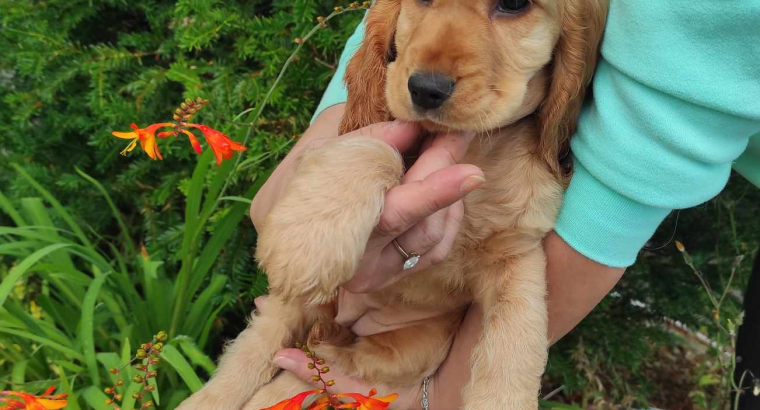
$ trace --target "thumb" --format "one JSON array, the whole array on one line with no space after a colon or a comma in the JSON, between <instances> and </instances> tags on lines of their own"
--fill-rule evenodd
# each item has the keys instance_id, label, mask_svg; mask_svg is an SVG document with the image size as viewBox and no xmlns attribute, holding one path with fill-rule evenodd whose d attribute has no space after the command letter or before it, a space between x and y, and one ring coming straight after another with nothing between
<instances>
[{"instance_id":1,"label":"thumb","mask_svg":"<svg viewBox=\"0 0 760 410\"><path fill-rule=\"evenodd\" d=\"M319 388L324 387L321 381L314 381L312 377L317 375L317 371L313 369L308 368L309 363L313 363L302 350L290 348L282 350L276 353L273 362L277 367L283 370L288 371L300 379ZM365 392L371 389L368 385L361 380L351 378L342 374L336 370L330 368L328 372L322 375L323 381L334 381L334 384L327 389L329 393L334 394L348 392ZM317 366L321 368L330 367L329 363L322 366Z\"/></svg>"},{"instance_id":2,"label":"thumb","mask_svg":"<svg viewBox=\"0 0 760 410\"><path fill-rule=\"evenodd\" d=\"M420 129L417 123L406 122L398 120L389 122L376 123L344 135L347 137L354 136L366 136L380 140L390 145L400 152L403 153L414 147L418 141L420 133Z\"/></svg>"}]
</instances>

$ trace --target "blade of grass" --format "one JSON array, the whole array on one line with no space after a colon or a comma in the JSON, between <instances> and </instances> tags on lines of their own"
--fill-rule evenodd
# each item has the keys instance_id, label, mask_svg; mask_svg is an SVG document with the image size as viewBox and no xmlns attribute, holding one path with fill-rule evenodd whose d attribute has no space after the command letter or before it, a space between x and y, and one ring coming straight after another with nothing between
<instances>
[{"instance_id":1,"label":"blade of grass","mask_svg":"<svg viewBox=\"0 0 760 410\"><path fill-rule=\"evenodd\" d=\"M0 190L0 209L8 215L14 222L19 227L27 225L26 221L23 218L17 210L13 207L11 203L5 195Z\"/></svg>"},{"instance_id":2,"label":"blade of grass","mask_svg":"<svg viewBox=\"0 0 760 410\"><path fill-rule=\"evenodd\" d=\"M65 371L63 367L59 365L58 368L58 373L60 376L60 393L68 393L68 403L66 409L69 410L81 410L78 401L78 395L75 393L72 385L69 381L66 375Z\"/></svg>"},{"instance_id":3,"label":"blade of grass","mask_svg":"<svg viewBox=\"0 0 760 410\"><path fill-rule=\"evenodd\" d=\"M29 182L41 195L44 199L50 203L60 216L67 224L80 240L82 244L89 247L93 246L83 231L61 204L55 197L28 174L23 168L16 164L11 164L11 166Z\"/></svg>"},{"instance_id":4,"label":"blade of grass","mask_svg":"<svg viewBox=\"0 0 760 410\"><path fill-rule=\"evenodd\" d=\"M101 193L112 211L113 216L120 228L121 233L125 246L127 246L129 254L132 255L137 253L133 242L129 234L129 230L124 222L120 212L104 187L96 180L77 167L75 167L76 172L83 178L95 186L97 190Z\"/></svg>"},{"instance_id":5,"label":"blade of grass","mask_svg":"<svg viewBox=\"0 0 760 410\"><path fill-rule=\"evenodd\" d=\"M195 365L199 366L205 370L208 375L212 375L217 370L213 360L201 351L195 343L189 337L179 337L175 339L179 345L182 351L191 361Z\"/></svg>"},{"instance_id":6,"label":"blade of grass","mask_svg":"<svg viewBox=\"0 0 760 410\"><path fill-rule=\"evenodd\" d=\"M58 243L64 242L49 216L48 212L40 198L24 198L21 200L22 208L30 221L37 227L44 227L51 228L46 234L50 237L49 242ZM69 255L63 252L56 252L50 256L55 264L69 269L73 269L74 265Z\"/></svg>"},{"instance_id":7,"label":"blade of grass","mask_svg":"<svg viewBox=\"0 0 760 410\"><path fill-rule=\"evenodd\" d=\"M90 386L81 391L81 395L85 400L93 409L98 410L112 410L114 409L109 405L105 403L110 398L104 394L98 387Z\"/></svg>"},{"instance_id":8,"label":"blade of grass","mask_svg":"<svg viewBox=\"0 0 760 410\"><path fill-rule=\"evenodd\" d=\"M14 363L12 370L11 377L11 382L17 384L23 384L25 381L25 374L27 366L29 362L28 360L24 360Z\"/></svg>"},{"instance_id":9,"label":"blade of grass","mask_svg":"<svg viewBox=\"0 0 760 410\"><path fill-rule=\"evenodd\" d=\"M43 337L21 330L0 326L0 333L4 333L21 337L22 338L27 339L48 347L70 356L75 359L80 361L84 360L84 356L80 353L70 348Z\"/></svg>"},{"instance_id":10,"label":"blade of grass","mask_svg":"<svg viewBox=\"0 0 760 410\"><path fill-rule=\"evenodd\" d=\"M203 329L203 319L208 317L215 307L212 299L219 294L227 282L228 277L224 275L214 275L206 288L193 303L182 330L184 334L196 339Z\"/></svg>"},{"instance_id":11,"label":"blade of grass","mask_svg":"<svg viewBox=\"0 0 760 410\"><path fill-rule=\"evenodd\" d=\"M94 339L94 315L95 305L102 286L106 279L107 275L102 275L95 278L86 293L83 303L82 313L80 326L82 347L84 352L84 358L92 384L96 386L100 386L100 379L96 359Z\"/></svg>"},{"instance_id":12,"label":"blade of grass","mask_svg":"<svg viewBox=\"0 0 760 410\"><path fill-rule=\"evenodd\" d=\"M0 306L3 306L8 296L12 290L16 282L31 268L41 259L58 250L72 246L70 244L61 243L47 246L35 252L26 258L17 265L11 269L8 275L0 284Z\"/></svg>"},{"instance_id":13,"label":"blade of grass","mask_svg":"<svg viewBox=\"0 0 760 410\"><path fill-rule=\"evenodd\" d=\"M194 371L192 367L177 349L171 345L165 345L161 355L162 358L173 367L184 381L190 390L194 393L201 389L203 385L203 383Z\"/></svg>"}]
</instances>

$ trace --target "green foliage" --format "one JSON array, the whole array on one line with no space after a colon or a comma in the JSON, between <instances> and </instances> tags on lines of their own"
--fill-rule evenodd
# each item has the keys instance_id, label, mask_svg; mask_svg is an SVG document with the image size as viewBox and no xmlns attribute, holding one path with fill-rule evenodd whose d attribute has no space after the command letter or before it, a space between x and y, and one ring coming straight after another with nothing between
<instances>
[{"instance_id":1,"label":"green foliage","mask_svg":"<svg viewBox=\"0 0 760 410\"><path fill-rule=\"evenodd\" d=\"M180 269L183 244L184 211L196 156L183 141L168 141L161 148L167 160L156 163L135 150L127 159L118 155L124 143L111 137L111 131L126 130L132 121L141 126L170 118L176 105L186 97L202 97L212 102L198 119L239 140L248 129L228 123L234 114L258 104L295 46L294 40L313 28L316 16L329 14L335 2L323 0L259 0L228 2L209 0L185 0L174 2L100 0L0 1L0 47L13 51L0 54L0 185L9 199L15 199L36 194L27 179L17 178L8 165L16 162L60 201L77 221L108 239L110 234L118 231L100 189L77 175L77 167L101 183L123 215L129 236L139 245L144 245L153 259L164 261L171 270ZM241 195L254 182L268 173L298 134L304 130L335 65L344 41L362 16L352 12L335 20L329 30L322 30L313 37L273 93L230 188L231 195ZM245 295L255 268L249 251L256 237L250 223L236 225L232 243L224 245L235 251L214 269L232 279L229 284ZM221 170L211 169L200 183L210 183ZM208 220L222 218L219 209ZM203 237L195 246L204 247Z\"/></svg>"},{"instance_id":2,"label":"green foliage","mask_svg":"<svg viewBox=\"0 0 760 410\"><path fill-rule=\"evenodd\" d=\"M174 325L173 337L161 355L168 365L158 384L171 390L176 403L198 388L201 380L196 371L205 376L214 370L212 360L202 352L220 310L236 297L226 285L226 276L206 270L200 273L199 256L206 254L198 250L189 251L183 260L193 265L194 283L209 282L203 291L191 286L180 286L181 282L163 263L155 261L145 252L123 252L119 248L132 249L128 237L107 247L96 245L50 193L16 165L19 176L27 179L45 201L36 197L23 199L19 208L13 207L4 195L0 194L0 210L14 217L15 225L0 227L0 257L12 257L17 263L9 270L0 273L0 367L15 375L9 382L0 378L0 384L10 382L14 389L38 390L49 384L59 384L63 390L82 398L94 408L103 408L103 395L96 387L109 383L106 369L128 364L129 340L148 340L161 329ZM219 225L236 225L247 215L247 203L243 201L229 205ZM217 229L210 235L209 244L229 241L232 230ZM212 159L209 152L202 157L196 168L207 168ZM172 313L179 310L187 320L172 322ZM112 217L123 227L122 216L114 206ZM89 183L98 184L86 174L80 173ZM245 195L250 198L256 188L255 184ZM205 255L212 263L219 255ZM104 200L111 204L111 199L104 190ZM191 198L202 197L199 189ZM126 352L119 358L114 351ZM200 340L197 345L190 340Z\"/></svg>"}]
</instances>

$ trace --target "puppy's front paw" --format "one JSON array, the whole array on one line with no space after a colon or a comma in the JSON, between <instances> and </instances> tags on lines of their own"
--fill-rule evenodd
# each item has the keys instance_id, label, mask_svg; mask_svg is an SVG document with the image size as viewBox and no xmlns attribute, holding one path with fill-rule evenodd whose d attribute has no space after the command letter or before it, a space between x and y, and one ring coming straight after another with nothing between
<instances>
[{"instance_id":1,"label":"puppy's front paw","mask_svg":"<svg viewBox=\"0 0 760 410\"><path fill-rule=\"evenodd\" d=\"M385 192L398 183L403 173L403 163L397 151L379 140L368 137L356 137L333 141L313 150L305 152L300 159L292 179L266 219L260 233L256 256L269 278L272 293L287 300L304 296L313 305L326 303L333 299L337 288L352 277L364 253L366 244L382 210Z\"/></svg>"}]
</instances>

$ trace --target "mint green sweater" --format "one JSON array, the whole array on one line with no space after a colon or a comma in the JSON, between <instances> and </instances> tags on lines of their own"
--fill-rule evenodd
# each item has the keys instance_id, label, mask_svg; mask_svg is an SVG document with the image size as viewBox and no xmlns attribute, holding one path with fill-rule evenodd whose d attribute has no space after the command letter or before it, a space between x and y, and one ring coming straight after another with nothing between
<instances>
[{"instance_id":1,"label":"mint green sweater","mask_svg":"<svg viewBox=\"0 0 760 410\"><path fill-rule=\"evenodd\" d=\"M565 196L555 230L574 249L593 260L609 266L624 267L633 264L640 250L666 216L674 209L693 207L712 198L724 188L732 168L760 187L760 0L653 0L611 0L611 9L601 50L602 56L593 84L594 94L582 111L577 132L571 144L575 160L575 171ZM339 67L320 104L315 117L328 107L346 101L346 91L342 81L347 62L361 43L363 28L361 24L346 45Z\"/></svg>"}]
</instances>

